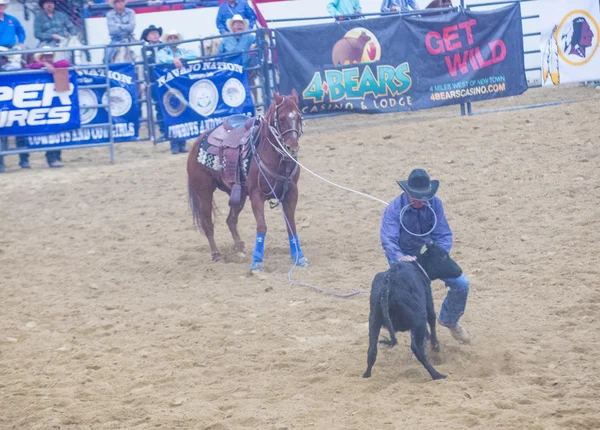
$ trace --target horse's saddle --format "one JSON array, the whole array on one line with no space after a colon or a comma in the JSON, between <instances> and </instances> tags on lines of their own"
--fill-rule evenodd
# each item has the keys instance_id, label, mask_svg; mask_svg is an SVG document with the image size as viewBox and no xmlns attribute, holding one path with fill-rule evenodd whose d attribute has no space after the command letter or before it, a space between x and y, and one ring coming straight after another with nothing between
<instances>
[{"instance_id":1,"label":"horse's saddle","mask_svg":"<svg viewBox=\"0 0 600 430\"><path fill-rule=\"evenodd\" d=\"M215 157L219 161L218 165L209 166L214 170L218 170L220 175L219 179L226 184L232 184L229 205L238 207L244 197L242 187L245 181L247 162L250 151L250 140L254 131L255 120L243 115L234 115L229 117L218 127L209 133L206 138L206 152Z\"/></svg>"},{"instance_id":2,"label":"horse's saddle","mask_svg":"<svg viewBox=\"0 0 600 430\"><path fill-rule=\"evenodd\" d=\"M251 133L252 126L254 123L254 119L251 119L244 115L234 115L229 117L218 127L209 134L208 139L208 143L212 146L216 148L224 147L229 148L238 148L246 144Z\"/></svg>"}]
</instances>

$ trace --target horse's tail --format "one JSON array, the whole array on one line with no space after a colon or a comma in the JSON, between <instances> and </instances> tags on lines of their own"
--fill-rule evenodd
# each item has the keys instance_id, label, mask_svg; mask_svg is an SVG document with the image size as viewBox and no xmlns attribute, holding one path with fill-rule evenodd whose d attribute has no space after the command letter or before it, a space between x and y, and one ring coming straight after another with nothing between
<instances>
[{"instance_id":1,"label":"horse's tail","mask_svg":"<svg viewBox=\"0 0 600 430\"><path fill-rule=\"evenodd\" d=\"M202 203L198 193L194 182L192 179L191 175L188 174L188 200L189 204L192 214L194 224L200 231L204 231L202 225L202 220L201 211Z\"/></svg>"},{"instance_id":2,"label":"horse's tail","mask_svg":"<svg viewBox=\"0 0 600 430\"><path fill-rule=\"evenodd\" d=\"M194 176L190 168L191 164L197 162L194 158L192 161L188 160L188 200L192 215L194 224L200 231L204 232L202 224L202 208L203 202L200 196L200 184L194 180ZM216 218L218 211L214 199L210 198L212 206L211 215L214 221ZM197 145L195 144L192 148L191 153L197 152ZM202 136L196 141L199 142ZM202 166L193 166L197 168Z\"/></svg>"}]
</instances>

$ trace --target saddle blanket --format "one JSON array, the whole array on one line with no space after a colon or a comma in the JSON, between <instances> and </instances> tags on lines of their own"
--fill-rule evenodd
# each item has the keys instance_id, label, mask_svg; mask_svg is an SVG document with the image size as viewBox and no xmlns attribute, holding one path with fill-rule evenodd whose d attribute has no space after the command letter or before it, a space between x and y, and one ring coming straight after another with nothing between
<instances>
[{"instance_id":1,"label":"saddle blanket","mask_svg":"<svg viewBox=\"0 0 600 430\"><path fill-rule=\"evenodd\" d=\"M217 155L209 152L209 147L212 147L208 142L208 137L211 132L206 134L200 143L198 152L197 161L201 164L210 169L216 171L223 171L228 164L226 158L228 154L239 156L239 150L237 149L229 151L223 151L223 159ZM241 168L246 176L249 170L252 155L252 151L248 150L243 159ZM237 161L231 160L235 163Z\"/></svg>"}]
</instances>

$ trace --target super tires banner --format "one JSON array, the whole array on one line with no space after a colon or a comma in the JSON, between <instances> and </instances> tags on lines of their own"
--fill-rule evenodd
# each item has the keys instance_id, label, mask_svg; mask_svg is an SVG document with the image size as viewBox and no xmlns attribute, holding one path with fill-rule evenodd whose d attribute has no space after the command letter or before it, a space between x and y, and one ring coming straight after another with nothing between
<instances>
[{"instance_id":1,"label":"super tires banner","mask_svg":"<svg viewBox=\"0 0 600 430\"><path fill-rule=\"evenodd\" d=\"M108 123L108 108L99 108L95 106L109 104L110 96L110 108L112 116L112 134L115 142L123 142L136 140L138 136L140 109L139 109L135 70L133 64L120 63L109 65L108 78L110 89L108 93L105 88L98 88L94 86L105 86L107 82L106 69L102 67L78 70L77 74L79 109L81 124L87 126L59 133L34 136L27 137L27 146L33 148L84 145L110 142L110 137Z\"/></svg>"},{"instance_id":2,"label":"super tires banner","mask_svg":"<svg viewBox=\"0 0 600 430\"><path fill-rule=\"evenodd\" d=\"M56 92L52 73L44 72L25 74L0 74L0 136L23 136L53 133L74 129L80 126L79 104L77 94L76 72L69 71L69 91Z\"/></svg>"},{"instance_id":3,"label":"super tires banner","mask_svg":"<svg viewBox=\"0 0 600 430\"><path fill-rule=\"evenodd\" d=\"M423 109L517 95L527 90L527 84L524 66L521 16L519 4L514 4L504 8L483 12L462 11L427 17L411 16L397 16L279 29L275 30L281 78L280 89L286 94L295 88L301 96L301 110L306 114L341 111L372 113Z\"/></svg>"}]
</instances>

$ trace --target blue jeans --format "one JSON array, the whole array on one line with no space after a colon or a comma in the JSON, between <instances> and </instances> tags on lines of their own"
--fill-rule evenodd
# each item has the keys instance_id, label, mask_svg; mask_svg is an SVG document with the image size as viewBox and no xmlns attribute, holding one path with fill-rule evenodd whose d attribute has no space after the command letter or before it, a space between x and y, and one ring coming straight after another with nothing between
<instances>
[{"instance_id":1,"label":"blue jeans","mask_svg":"<svg viewBox=\"0 0 600 430\"><path fill-rule=\"evenodd\" d=\"M449 289L447 296L443 302L439 316L441 323L446 326L452 327L456 325L465 311L470 282L464 273L457 278L443 280Z\"/></svg>"}]
</instances>

